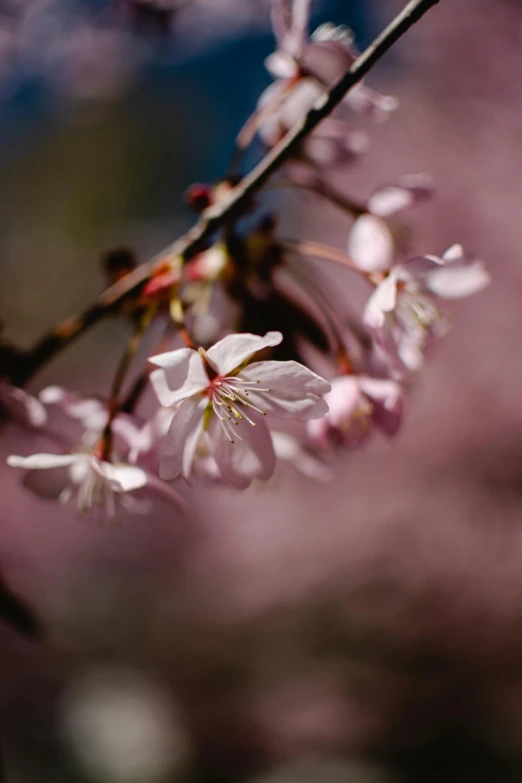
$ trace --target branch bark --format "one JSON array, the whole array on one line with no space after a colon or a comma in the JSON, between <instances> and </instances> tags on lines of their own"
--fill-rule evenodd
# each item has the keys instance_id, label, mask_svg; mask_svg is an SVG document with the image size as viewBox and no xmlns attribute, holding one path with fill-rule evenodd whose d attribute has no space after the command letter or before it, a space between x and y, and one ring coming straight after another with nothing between
<instances>
[{"instance_id":1,"label":"branch bark","mask_svg":"<svg viewBox=\"0 0 522 783\"><path fill-rule=\"evenodd\" d=\"M77 338L102 317L113 311L127 298L133 295L153 273L157 264L169 256L180 256L186 259L197 252L207 238L211 236L225 223L239 215L244 205L297 149L301 143L323 119L327 117L355 84L359 82L392 46L400 38L432 7L440 0L411 0L375 40L356 60L344 76L327 92L321 97L303 119L292 128L288 133L230 192L228 196L205 211L197 223L182 237L174 242L157 256L142 265L105 291L94 304L81 315L70 319L48 333L27 352L16 376L13 380L20 385L30 380L34 374L63 348Z\"/></svg>"}]
</instances>

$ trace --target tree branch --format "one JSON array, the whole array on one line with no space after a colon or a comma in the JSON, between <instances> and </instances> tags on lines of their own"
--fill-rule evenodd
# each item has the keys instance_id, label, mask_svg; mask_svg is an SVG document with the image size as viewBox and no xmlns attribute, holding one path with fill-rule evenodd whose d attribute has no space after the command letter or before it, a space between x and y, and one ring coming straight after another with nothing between
<instances>
[{"instance_id":1,"label":"tree branch","mask_svg":"<svg viewBox=\"0 0 522 783\"><path fill-rule=\"evenodd\" d=\"M153 273L158 263L164 263L166 258L180 256L187 259L196 253L206 239L226 222L240 214L245 203L296 150L302 142L314 129L342 100L351 88L362 79L399 38L433 6L440 0L411 0L376 39L355 61L349 70L330 90L320 97L301 122L297 123L279 143L230 192L227 197L205 210L200 219L187 233L151 260L143 264L104 292L97 301L80 316L70 319L43 337L25 356L14 381L20 385L26 382L45 364L64 347L74 340L102 317L118 308L122 301L136 293Z\"/></svg>"}]
</instances>

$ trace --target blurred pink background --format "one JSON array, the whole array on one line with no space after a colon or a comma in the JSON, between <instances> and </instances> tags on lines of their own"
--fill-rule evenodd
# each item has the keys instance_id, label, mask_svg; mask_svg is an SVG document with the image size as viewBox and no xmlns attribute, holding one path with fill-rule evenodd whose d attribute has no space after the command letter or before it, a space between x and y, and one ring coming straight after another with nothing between
<instances>
[{"instance_id":1,"label":"blurred pink background","mask_svg":"<svg viewBox=\"0 0 522 783\"><path fill-rule=\"evenodd\" d=\"M8 781L342 781L522 781L522 362L519 343L522 330L519 197L522 126L522 8L513 0L441 1L370 77L369 84L399 97L400 107L385 125L370 128L371 150L361 161L338 175L338 188L359 198L407 173L432 172L437 196L404 216L414 250L438 253L458 241L487 261L494 283L478 297L452 307L454 330L441 342L411 393L404 427L392 444L377 437L362 451L334 455L335 477L330 485L315 485L284 466L267 486L255 486L245 493L209 488L192 493L193 514L186 520L160 508L149 518L126 518L119 527L92 526L76 521L70 510L43 503L27 493L15 472L2 467L1 567L8 582L41 617L47 633L43 644L29 644L3 628L0 721ZM13 144L13 158L3 161L0 307L10 336L26 346L44 329L85 305L101 286L96 257L108 246L125 240L145 256L180 233L188 221L173 202L198 167L184 158L211 160L213 125L224 133L233 90L213 99L201 73L191 81L183 70L167 89L137 87L125 100L97 108L63 108ZM34 390L55 381L88 392L103 390L127 327L112 319L98 328L37 377ZM349 226L338 212L299 194L280 200L286 237L297 232L344 248ZM9 426L2 432L1 455L35 451L35 437ZM402 6L393 1L376 3L373 12L379 27ZM350 277L336 277L349 294Z\"/></svg>"}]
</instances>

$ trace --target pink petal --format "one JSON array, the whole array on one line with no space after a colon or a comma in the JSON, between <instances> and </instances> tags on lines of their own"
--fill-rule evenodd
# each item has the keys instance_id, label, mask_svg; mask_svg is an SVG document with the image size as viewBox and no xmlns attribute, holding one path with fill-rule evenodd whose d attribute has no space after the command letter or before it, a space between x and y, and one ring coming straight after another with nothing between
<instances>
[{"instance_id":1,"label":"pink petal","mask_svg":"<svg viewBox=\"0 0 522 783\"><path fill-rule=\"evenodd\" d=\"M112 421L112 432L121 440L121 444L127 451L135 448L135 444L139 440L142 427L139 429L129 416L125 415L119 415Z\"/></svg>"},{"instance_id":2,"label":"pink petal","mask_svg":"<svg viewBox=\"0 0 522 783\"><path fill-rule=\"evenodd\" d=\"M394 96L384 96L360 82L352 88L343 100L343 103L359 114L370 116L378 122L382 122L386 120L391 112L397 109L399 102Z\"/></svg>"},{"instance_id":3,"label":"pink petal","mask_svg":"<svg viewBox=\"0 0 522 783\"><path fill-rule=\"evenodd\" d=\"M367 272L386 271L391 265L393 260L394 248L393 240L390 232L384 221L373 215L365 214L358 218L354 223L350 232L348 243L348 253L359 268Z\"/></svg>"},{"instance_id":4,"label":"pink petal","mask_svg":"<svg viewBox=\"0 0 522 783\"><path fill-rule=\"evenodd\" d=\"M268 393L253 389L249 390L249 399L265 413L287 418L294 417L302 420L320 418L328 412L328 405L321 397L329 392L331 388L329 383L304 366L294 361L266 361L253 364L243 370L240 377L250 381L259 382L259 387L271 389Z\"/></svg>"},{"instance_id":5,"label":"pink petal","mask_svg":"<svg viewBox=\"0 0 522 783\"><path fill-rule=\"evenodd\" d=\"M358 380L360 387L365 394L374 401L381 401L388 409L393 409L403 394L402 389L399 383L393 380L373 378L366 376L359 376Z\"/></svg>"},{"instance_id":6,"label":"pink petal","mask_svg":"<svg viewBox=\"0 0 522 783\"><path fill-rule=\"evenodd\" d=\"M287 0L271 0L271 21L272 27L276 41L279 47L281 47L285 37L290 30L291 22L291 13L288 5Z\"/></svg>"},{"instance_id":7,"label":"pink petal","mask_svg":"<svg viewBox=\"0 0 522 783\"><path fill-rule=\"evenodd\" d=\"M308 34L308 30L310 13L310 0L293 0L292 9L291 29L284 39L284 44L288 51L295 57L299 58L303 53Z\"/></svg>"},{"instance_id":8,"label":"pink petal","mask_svg":"<svg viewBox=\"0 0 522 783\"><path fill-rule=\"evenodd\" d=\"M432 194L432 181L430 177L423 173L418 174L403 176L398 184L384 187L379 189L374 193L370 197L367 203L368 210L372 213L381 217L386 217L423 200Z\"/></svg>"},{"instance_id":9,"label":"pink petal","mask_svg":"<svg viewBox=\"0 0 522 783\"><path fill-rule=\"evenodd\" d=\"M205 390L210 383L201 356L191 349L180 349L180 351L171 352L171 354L180 354L181 350L184 354L168 358L169 354L161 354L162 368L151 372L150 380L154 390L161 404L167 407L173 406L190 396ZM161 357L154 357L154 363L158 364L157 360Z\"/></svg>"},{"instance_id":10,"label":"pink petal","mask_svg":"<svg viewBox=\"0 0 522 783\"><path fill-rule=\"evenodd\" d=\"M387 435L391 436L395 435L399 428L402 420L403 406L403 400L404 396L400 384L392 380L372 378L364 376L360 376L359 380L361 388L364 392L371 400L374 406L374 410L373 417L375 422Z\"/></svg>"},{"instance_id":11,"label":"pink petal","mask_svg":"<svg viewBox=\"0 0 522 783\"><path fill-rule=\"evenodd\" d=\"M283 79L292 78L298 74L298 67L292 56L284 50L278 50L265 58L264 64L271 76L277 79Z\"/></svg>"},{"instance_id":12,"label":"pink petal","mask_svg":"<svg viewBox=\"0 0 522 783\"><path fill-rule=\"evenodd\" d=\"M189 510L186 501L171 487L163 481L151 474L147 474L147 486L159 496L171 504L179 508L185 513Z\"/></svg>"},{"instance_id":13,"label":"pink petal","mask_svg":"<svg viewBox=\"0 0 522 783\"><path fill-rule=\"evenodd\" d=\"M445 263L441 257L429 254L425 254L427 255L414 257L408 260L399 267L396 267L397 275L400 279L410 280L414 279L423 282L436 270L443 267Z\"/></svg>"},{"instance_id":14,"label":"pink petal","mask_svg":"<svg viewBox=\"0 0 522 783\"><path fill-rule=\"evenodd\" d=\"M327 417L328 422L335 427L340 426L346 419L350 419L357 406L361 396L360 386L358 380L355 376L344 376L333 379L330 393L326 395L325 399L329 407L329 411Z\"/></svg>"},{"instance_id":15,"label":"pink petal","mask_svg":"<svg viewBox=\"0 0 522 783\"><path fill-rule=\"evenodd\" d=\"M196 450L202 432L203 414L208 403L206 399L189 398L180 404L173 417L167 434L163 442L160 472L161 479L173 479L181 474L189 479Z\"/></svg>"},{"instance_id":16,"label":"pink petal","mask_svg":"<svg viewBox=\"0 0 522 783\"><path fill-rule=\"evenodd\" d=\"M256 414L250 415L249 411L249 415L257 426L253 426L244 421L237 427L237 435L231 443L215 414L211 419L207 435L210 449L224 480L240 489L246 489L254 478L268 480L274 471L276 459L270 434L262 416Z\"/></svg>"},{"instance_id":17,"label":"pink petal","mask_svg":"<svg viewBox=\"0 0 522 783\"><path fill-rule=\"evenodd\" d=\"M277 331L267 332L264 337L248 333L227 335L207 351L207 358L209 363L220 376L227 376L255 353L267 347L271 347L280 344L283 338L282 334Z\"/></svg>"},{"instance_id":18,"label":"pink petal","mask_svg":"<svg viewBox=\"0 0 522 783\"><path fill-rule=\"evenodd\" d=\"M396 275L392 272L377 286L368 300L364 311L363 318L364 323L371 328L379 329L383 327L385 323L387 314L393 312L396 306L397 298L397 280Z\"/></svg>"},{"instance_id":19,"label":"pink petal","mask_svg":"<svg viewBox=\"0 0 522 783\"><path fill-rule=\"evenodd\" d=\"M412 335L407 333L403 333L397 343L397 354L400 360L409 371L416 371L420 370L424 363L424 340L416 335Z\"/></svg>"},{"instance_id":20,"label":"pink petal","mask_svg":"<svg viewBox=\"0 0 522 783\"><path fill-rule=\"evenodd\" d=\"M331 477L331 473L325 464L320 461L304 450L298 440L287 433L278 431L272 431L271 435L276 458L290 462L297 471L308 477L318 481L325 482L329 481ZM315 423L321 420L314 420Z\"/></svg>"},{"instance_id":21,"label":"pink petal","mask_svg":"<svg viewBox=\"0 0 522 783\"><path fill-rule=\"evenodd\" d=\"M389 186L378 191L369 198L367 205L369 211L378 216L385 217L394 214L411 205L414 201L412 193L404 188L393 186Z\"/></svg>"},{"instance_id":22,"label":"pink petal","mask_svg":"<svg viewBox=\"0 0 522 783\"><path fill-rule=\"evenodd\" d=\"M491 281L491 277L481 261L476 261L471 263L463 265L458 264L442 267L432 272L426 280L426 285L432 293L442 298L463 298L479 292L489 285Z\"/></svg>"},{"instance_id":23,"label":"pink petal","mask_svg":"<svg viewBox=\"0 0 522 783\"><path fill-rule=\"evenodd\" d=\"M306 47L301 60L306 71L315 76L322 85L331 85L336 81L350 68L356 57L355 52L351 47L349 41L334 40L331 36L336 34L336 29L323 24L313 35L311 45Z\"/></svg>"}]
</instances>

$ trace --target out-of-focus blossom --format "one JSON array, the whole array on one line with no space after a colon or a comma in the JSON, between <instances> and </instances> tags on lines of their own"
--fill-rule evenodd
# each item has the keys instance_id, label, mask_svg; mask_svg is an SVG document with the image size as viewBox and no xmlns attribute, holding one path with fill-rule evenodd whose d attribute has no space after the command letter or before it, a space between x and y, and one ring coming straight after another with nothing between
<instances>
[{"instance_id":1,"label":"out-of-focus blossom","mask_svg":"<svg viewBox=\"0 0 522 783\"><path fill-rule=\"evenodd\" d=\"M331 383L332 389L325 397L329 407L329 413L321 420L307 422L307 431L312 442L325 449L333 443L353 447L360 446L370 434L375 425L388 436L394 435L400 426L403 408L403 391L399 383L393 380L373 378L368 376L347 375L333 379Z\"/></svg>"},{"instance_id":2,"label":"out-of-focus blossom","mask_svg":"<svg viewBox=\"0 0 522 783\"><path fill-rule=\"evenodd\" d=\"M402 176L397 183L378 188L369 198L367 202L368 212L379 217L388 217L402 210L428 198L432 195L433 187L432 178L424 172Z\"/></svg>"},{"instance_id":3,"label":"out-of-focus blossom","mask_svg":"<svg viewBox=\"0 0 522 783\"><path fill-rule=\"evenodd\" d=\"M32 427L40 427L44 426L47 420L47 412L41 402L23 389L13 386L5 381L0 381L0 405L15 422Z\"/></svg>"},{"instance_id":4,"label":"out-of-focus blossom","mask_svg":"<svg viewBox=\"0 0 522 783\"><path fill-rule=\"evenodd\" d=\"M320 482L329 482L332 473L326 465L303 448L299 440L288 433L280 431L271 430L270 434L276 459L291 464L294 469L302 475ZM205 447L205 443L201 442L196 454L195 472L214 481L223 482L223 478L215 460Z\"/></svg>"},{"instance_id":5,"label":"out-of-focus blossom","mask_svg":"<svg viewBox=\"0 0 522 783\"><path fill-rule=\"evenodd\" d=\"M382 187L375 191L366 202L366 212L357 217L351 228L348 241L348 254L359 268L368 273L386 271L394 264L395 245L392 233L384 219L389 217L428 198L432 191L431 178L422 173L402 177L398 183Z\"/></svg>"},{"instance_id":6,"label":"out-of-focus blossom","mask_svg":"<svg viewBox=\"0 0 522 783\"><path fill-rule=\"evenodd\" d=\"M350 232L348 242L348 254L357 267L366 273L382 272L389 269L393 262L394 254L394 244L391 232L383 219L366 212L355 220Z\"/></svg>"},{"instance_id":7,"label":"out-of-focus blossom","mask_svg":"<svg viewBox=\"0 0 522 783\"><path fill-rule=\"evenodd\" d=\"M146 488L150 494L154 494L180 509L185 510L186 504L180 495L158 478L135 465L120 463L110 463L91 453L49 454L41 453L24 457L12 455L7 458L8 465L30 471L48 470L54 472L46 484L28 477L25 484L37 494L46 498L53 498L64 505L77 494L77 509L80 514L93 511L100 512L103 517L113 520L117 519L117 501L125 511L132 513L146 513L150 511L149 503L136 500L127 494Z\"/></svg>"},{"instance_id":8,"label":"out-of-focus blossom","mask_svg":"<svg viewBox=\"0 0 522 783\"><path fill-rule=\"evenodd\" d=\"M57 500L61 503L65 503L71 499L74 494L78 495L78 512L83 513L99 506L113 520L116 515L115 495L122 493L131 492L145 486L148 482L146 472L136 466L126 465L113 465L89 453L55 454L40 453L25 457L10 455L7 460L9 466L30 470L55 470L66 469L63 475L63 482L53 482L53 487L58 489Z\"/></svg>"},{"instance_id":9,"label":"out-of-focus blossom","mask_svg":"<svg viewBox=\"0 0 522 783\"><path fill-rule=\"evenodd\" d=\"M25 457L12 455L7 458L8 465L29 471L25 484L37 494L66 503L76 494L78 512L99 511L112 519L116 518L117 502L126 510L140 513L149 510L149 504L140 502L127 494L146 488L148 494L154 494L181 508L186 507L183 499L171 488L152 474L118 456L113 462L103 455L102 434L108 418L107 408L99 400L82 398L57 386L48 387L41 392L40 397L48 406L55 405L80 426L83 434L80 446L69 453L61 454L38 453ZM133 451L140 429L127 417L119 416L111 424L111 431L117 447L128 452ZM48 479L39 480L34 471L49 471Z\"/></svg>"},{"instance_id":10,"label":"out-of-focus blossom","mask_svg":"<svg viewBox=\"0 0 522 783\"><path fill-rule=\"evenodd\" d=\"M277 144L296 123L300 121L324 92L324 88L312 78L302 78L290 86L280 80L267 88L260 98L258 108L260 121L259 126L259 136L269 149ZM355 129L345 120L339 117L338 113L325 119L300 146L298 158L304 162L322 170L348 163L368 149L369 144L367 135L359 129Z\"/></svg>"},{"instance_id":11,"label":"out-of-focus blossom","mask_svg":"<svg viewBox=\"0 0 522 783\"><path fill-rule=\"evenodd\" d=\"M276 81L261 95L255 120L260 137L271 148L309 111L320 96L347 72L357 57L351 33L344 28L328 24L321 25L309 38L308 34L310 3L306 0L295 0L291 5L284 0L272 0L272 19L277 48L266 60L267 69ZM382 96L359 82L344 98L341 107L319 125L300 148L298 158L321 170L345 163L368 148L367 136L361 131L353 129L343 117L342 108L383 121L397 105L397 100L388 96Z\"/></svg>"},{"instance_id":12,"label":"out-of-focus blossom","mask_svg":"<svg viewBox=\"0 0 522 783\"><path fill-rule=\"evenodd\" d=\"M164 477L173 478L181 474L190 478L199 441L204 432L211 456L215 459L224 480L240 488L247 488L254 478L269 479L275 467L275 454L269 431L263 419L266 414L303 420L326 415L327 406L322 397L331 387L326 381L297 362L260 361L253 364L247 364L255 353L279 344L283 338L280 332L269 332L263 337L251 334L236 334L225 337L207 351L186 348L155 356L150 360L160 368L151 374L151 382L161 404L167 407L176 407L166 440L161 472Z\"/></svg>"},{"instance_id":13,"label":"out-of-focus blossom","mask_svg":"<svg viewBox=\"0 0 522 783\"><path fill-rule=\"evenodd\" d=\"M408 370L417 370L422 364L426 348L437 338L446 332L449 325L447 319L440 311L434 296L442 298L459 298L469 296L480 291L490 283L490 276L481 261L465 254L460 245L454 245L445 252L442 257L428 256L419 257L393 267L389 274L378 284L367 302L364 314L364 322L376 332L377 338L386 349L390 349Z\"/></svg>"}]
</instances>

